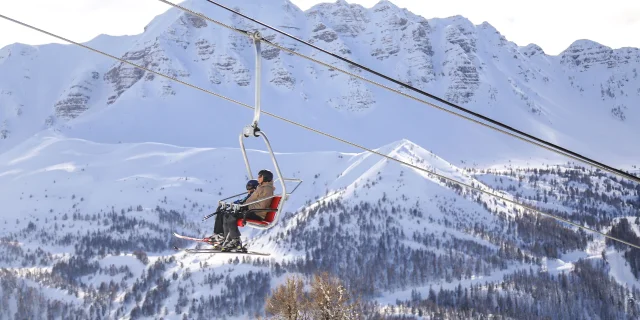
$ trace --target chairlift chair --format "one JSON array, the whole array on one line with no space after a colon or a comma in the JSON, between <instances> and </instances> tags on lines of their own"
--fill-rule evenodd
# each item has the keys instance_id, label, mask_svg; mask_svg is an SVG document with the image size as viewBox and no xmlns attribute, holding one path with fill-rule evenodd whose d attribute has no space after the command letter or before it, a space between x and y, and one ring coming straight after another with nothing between
<instances>
[{"instance_id":1,"label":"chairlift chair","mask_svg":"<svg viewBox=\"0 0 640 320\"><path fill-rule=\"evenodd\" d=\"M264 132L258 127L258 123L261 111L260 104L261 65L260 44L261 35L256 31L252 36L256 50L256 80L255 101L254 116L252 124L244 127L242 132L239 137L240 144L249 178L253 180L253 174L249 162L244 143L244 139L253 135L255 137L262 137L267 147L278 177L275 181L280 181L282 192L269 197L260 199L249 203L240 204L236 204L226 201L228 200L246 194L242 193L218 201L219 209L229 211L238 211L242 208L265 200L272 199L269 207L265 209L252 209L245 212L245 217L238 220L238 226L242 227L247 226L258 229L269 229L276 225L279 217L285 204L289 197L298 187L302 183L302 179L288 178L284 178L282 174L269 140ZM246 214L250 212L268 212L264 221L250 219L246 219ZM285 182L297 182L296 187L288 194ZM204 221L215 214L212 214L203 219Z\"/></svg>"}]
</instances>

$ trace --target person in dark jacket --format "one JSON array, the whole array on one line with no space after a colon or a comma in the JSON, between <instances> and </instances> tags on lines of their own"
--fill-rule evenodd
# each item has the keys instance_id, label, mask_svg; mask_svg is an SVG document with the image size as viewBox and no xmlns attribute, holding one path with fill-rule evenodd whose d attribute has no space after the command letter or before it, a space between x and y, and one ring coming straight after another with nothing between
<instances>
[{"instance_id":1,"label":"person in dark jacket","mask_svg":"<svg viewBox=\"0 0 640 320\"><path fill-rule=\"evenodd\" d=\"M224 230L223 226L225 213L226 212L217 210L217 213L214 225L214 234L209 237L209 243L214 246L218 250L224 241ZM244 198L234 201L234 204L241 204L245 203L248 198L250 198L258 186L259 184L258 180L249 180L246 185L247 194Z\"/></svg>"},{"instance_id":2,"label":"person in dark jacket","mask_svg":"<svg viewBox=\"0 0 640 320\"><path fill-rule=\"evenodd\" d=\"M240 238L241 235L237 223L237 219L242 218L244 214L244 211L255 209L265 209L270 206L272 199L268 197L274 196L275 187L273 185L273 173L268 170L261 170L258 174L258 180L259 184L255 191L246 199L245 203L250 203L264 198L269 198L255 203L242 208L244 209L236 214L232 213L227 213L224 218L223 228L225 241L222 245L222 251L242 250L242 244ZM247 219L258 220L263 220L266 218L267 212L249 212L246 216Z\"/></svg>"}]
</instances>

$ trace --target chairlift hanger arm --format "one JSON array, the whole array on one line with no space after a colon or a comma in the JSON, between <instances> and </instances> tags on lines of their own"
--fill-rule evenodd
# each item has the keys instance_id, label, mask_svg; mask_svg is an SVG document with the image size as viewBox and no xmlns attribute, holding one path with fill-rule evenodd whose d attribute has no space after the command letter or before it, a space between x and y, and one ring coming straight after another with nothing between
<instances>
[{"instance_id":1,"label":"chairlift hanger arm","mask_svg":"<svg viewBox=\"0 0 640 320\"><path fill-rule=\"evenodd\" d=\"M255 86L255 97L254 116L252 124L253 129L259 131L258 125L261 112L261 42L262 38L261 34L257 31L249 34L254 42L256 53L255 58L256 70L255 79L256 77ZM254 131L254 136L257 136L255 132Z\"/></svg>"}]
</instances>

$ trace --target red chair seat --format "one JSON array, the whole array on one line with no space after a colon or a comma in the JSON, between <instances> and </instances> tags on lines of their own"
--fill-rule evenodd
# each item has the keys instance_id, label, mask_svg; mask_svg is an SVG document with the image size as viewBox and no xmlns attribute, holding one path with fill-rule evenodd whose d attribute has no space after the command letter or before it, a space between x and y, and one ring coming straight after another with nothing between
<instances>
[{"instance_id":1,"label":"red chair seat","mask_svg":"<svg viewBox=\"0 0 640 320\"><path fill-rule=\"evenodd\" d=\"M277 210L277 209L282 197L280 196L274 196L276 197L272 198L271 203L269 208L275 210L273 211L269 211L263 221L250 219L246 219L247 223L251 222L252 223L262 225L269 225L274 220ZM236 224L240 227L243 227L242 223L244 219L238 219Z\"/></svg>"}]
</instances>

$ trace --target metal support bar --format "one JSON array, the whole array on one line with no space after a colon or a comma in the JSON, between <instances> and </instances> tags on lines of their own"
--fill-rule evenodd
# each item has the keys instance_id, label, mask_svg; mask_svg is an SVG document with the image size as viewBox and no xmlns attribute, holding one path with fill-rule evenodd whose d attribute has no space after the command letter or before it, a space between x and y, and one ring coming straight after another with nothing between
<instances>
[{"instance_id":1,"label":"metal support bar","mask_svg":"<svg viewBox=\"0 0 640 320\"><path fill-rule=\"evenodd\" d=\"M256 32L250 34L251 38L253 39L256 52L255 59L255 65L256 69L255 78L255 97L254 116L253 121L251 125L254 130L259 130L259 120L261 112L261 41L262 37L258 31L254 31ZM258 136L255 133L254 131L254 136Z\"/></svg>"},{"instance_id":2,"label":"metal support bar","mask_svg":"<svg viewBox=\"0 0 640 320\"><path fill-rule=\"evenodd\" d=\"M255 97L254 116L252 124L243 128L243 132L240 136L239 139L249 179L253 181L253 174L249 164L244 144L243 136L248 137L252 135L256 137L258 136L257 132L261 130L258 128L261 111L261 41L262 37L258 31L252 33L248 33L253 40L256 52L255 59L255 67L256 71L255 76Z\"/></svg>"},{"instance_id":3,"label":"metal support bar","mask_svg":"<svg viewBox=\"0 0 640 320\"><path fill-rule=\"evenodd\" d=\"M275 168L276 170L277 175L280 179L280 183L282 188L282 192L281 192L283 196L287 194L286 191L286 187L284 179L279 166L275 157L274 151L273 151L270 143L266 135L263 131L258 132L263 138L266 144L268 149ZM283 198L280 202L278 207L278 211L280 211L286 199ZM273 224L275 224L278 214L272 223Z\"/></svg>"},{"instance_id":4,"label":"metal support bar","mask_svg":"<svg viewBox=\"0 0 640 320\"><path fill-rule=\"evenodd\" d=\"M254 112L253 127L257 129L260 115L261 111L261 64L261 35L257 30L252 36L254 43L256 51L256 71L255 94L255 107Z\"/></svg>"},{"instance_id":5,"label":"metal support bar","mask_svg":"<svg viewBox=\"0 0 640 320\"><path fill-rule=\"evenodd\" d=\"M244 132L240 134L239 139L244 160L248 175L250 180L254 180L253 176L248 159L244 143L244 137L248 137L248 135L246 135L246 132Z\"/></svg>"}]
</instances>

